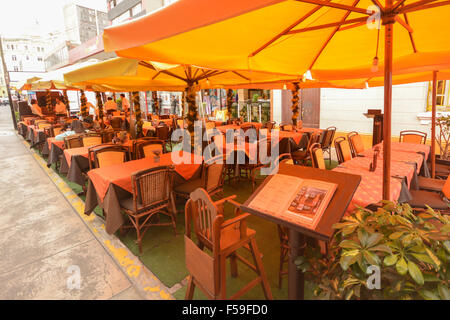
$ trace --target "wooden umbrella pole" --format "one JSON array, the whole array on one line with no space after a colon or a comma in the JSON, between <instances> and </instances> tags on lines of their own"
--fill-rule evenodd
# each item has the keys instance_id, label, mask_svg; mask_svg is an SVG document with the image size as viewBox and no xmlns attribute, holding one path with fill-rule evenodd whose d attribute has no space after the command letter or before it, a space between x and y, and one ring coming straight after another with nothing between
<instances>
[{"instance_id":1,"label":"wooden umbrella pole","mask_svg":"<svg viewBox=\"0 0 450 320\"><path fill-rule=\"evenodd\" d=\"M432 99L432 112L431 133L431 172L432 178L435 178L435 163L436 153L435 149L436 139L436 105L437 83L437 71L433 71L433 78Z\"/></svg>"},{"instance_id":2,"label":"wooden umbrella pole","mask_svg":"<svg viewBox=\"0 0 450 320\"><path fill-rule=\"evenodd\" d=\"M299 89L300 89L298 81L293 83L292 96L292 107L291 105L292 113L292 123L294 126L295 128L297 125L297 121L299 114Z\"/></svg>"},{"instance_id":3,"label":"wooden umbrella pole","mask_svg":"<svg viewBox=\"0 0 450 320\"><path fill-rule=\"evenodd\" d=\"M383 16L383 24L385 27L385 56L384 54L385 61L384 84L384 108L383 141L383 200L390 200L391 161L391 125L392 103L392 67L393 45L393 29L395 21L395 15L387 15ZM391 8L393 1L391 0L386 0L386 8Z\"/></svg>"}]
</instances>

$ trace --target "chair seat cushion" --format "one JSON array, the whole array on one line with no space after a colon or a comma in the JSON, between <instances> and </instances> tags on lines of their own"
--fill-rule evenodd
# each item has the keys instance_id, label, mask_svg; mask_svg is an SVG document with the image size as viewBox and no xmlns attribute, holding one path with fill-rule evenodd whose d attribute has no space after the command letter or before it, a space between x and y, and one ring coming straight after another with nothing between
<instances>
[{"instance_id":1,"label":"chair seat cushion","mask_svg":"<svg viewBox=\"0 0 450 320\"><path fill-rule=\"evenodd\" d=\"M134 211L135 210L134 205L133 198L132 196L120 200L120 206L125 209L130 211ZM138 201L137 206L138 204L138 210L143 207L142 206Z\"/></svg>"},{"instance_id":2,"label":"chair seat cushion","mask_svg":"<svg viewBox=\"0 0 450 320\"><path fill-rule=\"evenodd\" d=\"M240 234L239 223L236 223L224 228L221 232L220 247L221 250L225 250L240 241ZM252 229L248 228L247 229L247 237L253 237L256 235L256 231Z\"/></svg>"},{"instance_id":3,"label":"chair seat cushion","mask_svg":"<svg viewBox=\"0 0 450 320\"><path fill-rule=\"evenodd\" d=\"M419 188L422 189L431 191L435 191L439 192L442 191L443 188L446 181L446 180L435 179L422 177L418 177L419 184Z\"/></svg>"},{"instance_id":4,"label":"chair seat cushion","mask_svg":"<svg viewBox=\"0 0 450 320\"><path fill-rule=\"evenodd\" d=\"M194 191L198 188L204 187L203 184L203 180L200 178L198 179L191 180L174 188L174 192L176 193L189 194Z\"/></svg>"},{"instance_id":5,"label":"chair seat cushion","mask_svg":"<svg viewBox=\"0 0 450 320\"><path fill-rule=\"evenodd\" d=\"M426 208L426 205L434 209L441 210L446 210L450 207L442 199L439 193L429 191L417 190L409 190L413 199L408 202L412 207L421 208Z\"/></svg>"}]
</instances>

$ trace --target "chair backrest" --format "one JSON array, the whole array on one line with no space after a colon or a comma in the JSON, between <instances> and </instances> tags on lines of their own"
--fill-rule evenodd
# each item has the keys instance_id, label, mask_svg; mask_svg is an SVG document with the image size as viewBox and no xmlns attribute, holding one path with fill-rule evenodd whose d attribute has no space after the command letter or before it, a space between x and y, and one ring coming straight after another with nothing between
<instances>
[{"instance_id":1,"label":"chair backrest","mask_svg":"<svg viewBox=\"0 0 450 320\"><path fill-rule=\"evenodd\" d=\"M311 147L313 145L316 143L320 143L319 142L321 135L321 134L317 132L312 132L310 135L307 146L306 151L308 151Z\"/></svg>"},{"instance_id":2,"label":"chair backrest","mask_svg":"<svg viewBox=\"0 0 450 320\"><path fill-rule=\"evenodd\" d=\"M137 159L148 158L153 157L154 155L154 151L159 151L161 155L162 154L164 150L164 141L154 139L156 140L152 140L142 141L137 143Z\"/></svg>"},{"instance_id":3,"label":"chair backrest","mask_svg":"<svg viewBox=\"0 0 450 320\"><path fill-rule=\"evenodd\" d=\"M177 119L176 121L177 127L183 129L184 127L184 120L182 119Z\"/></svg>"},{"instance_id":4,"label":"chair backrest","mask_svg":"<svg viewBox=\"0 0 450 320\"><path fill-rule=\"evenodd\" d=\"M223 216L219 214L217 208L207 193L204 189L200 188L191 193L190 198L186 204L185 209L185 257L186 267L189 272L211 296L216 296L220 289L219 263L220 243L221 226L224 221ZM205 251L197 243L205 245L212 250L212 257ZM194 224L194 232L198 241L194 242L191 233L191 227Z\"/></svg>"},{"instance_id":5,"label":"chair backrest","mask_svg":"<svg viewBox=\"0 0 450 320\"><path fill-rule=\"evenodd\" d=\"M102 168L123 163L125 162L128 154L128 149L124 147L115 145L101 145L99 146L94 146L88 149L88 155L91 160L92 158L91 154L93 154L93 160L94 168Z\"/></svg>"},{"instance_id":6,"label":"chair backrest","mask_svg":"<svg viewBox=\"0 0 450 320\"><path fill-rule=\"evenodd\" d=\"M400 132L399 142L400 141L401 142L419 144L424 144L426 143L427 133L419 131L413 130L405 130Z\"/></svg>"},{"instance_id":7,"label":"chair backrest","mask_svg":"<svg viewBox=\"0 0 450 320\"><path fill-rule=\"evenodd\" d=\"M52 125L51 123L44 121L43 122L39 122L37 126L38 126L38 129L43 129L51 127Z\"/></svg>"},{"instance_id":8,"label":"chair backrest","mask_svg":"<svg viewBox=\"0 0 450 320\"><path fill-rule=\"evenodd\" d=\"M169 126L166 125L162 123L156 127L156 136L157 136L159 140L166 141L169 139Z\"/></svg>"},{"instance_id":9,"label":"chair backrest","mask_svg":"<svg viewBox=\"0 0 450 320\"><path fill-rule=\"evenodd\" d=\"M346 161L351 160L352 156L350 145L348 141L345 137L339 137L335 139L335 147L338 160L339 163L342 163Z\"/></svg>"},{"instance_id":10,"label":"chair backrest","mask_svg":"<svg viewBox=\"0 0 450 320\"><path fill-rule=\"evenodd\" d=\"M318 143L314 143L310 148L309 150L312 162L312 166L315 168L322 169L326 169L325 161L324 160L323 151L320 144Z\"/></svg>"},{"instance_id":11,"label":"chair backrest","mask_svg":"<svg viewBox=\"0 0 450 320\"><path fill-rule=\"evenodd\" d=\"M114 111L113 114L113 116L121 116L121 112L119 111Z\"/></svg>"},{"instance_id":12,"label":"chair backrest","mask_svg":"<svg viewBox=\"0 0 450 320\"><path fill-rule=\"evenodd\" d=\"M352 156L355 157L359 154L363 152L365 148L364 149L364 144L361 137L357 132L353 131L354 132L350 132L347 136L350 146L352 152Z\"/></svg>"},{"instance_id":13,"label":"chair backrest","mask_svg":"<svg viewBox=\"0 0 450 320\"><path fill-rule=\"evenodd\" d=\"M173 166L160 166L136 172L132 174L133 199L135 211L142 210L147 210L148 208L170 202L172 189L173 175Z\"/></svg>"},{"instance_id":14,"label":"chair backrest","mask_svg":"<svg viewBox=\"0 0 450 320\"><path fill-rule=\"evenodd\" d=\"M65 149L67 149L78 148L83 147L83 142L80 135L72 135L72 136L68 136L64 138Z\"/></svg>"},{"instance_id":15,"label":"chair backrest","mask_svg":"<svg viewBox=\"0 0 450 320\"><path fill-rule=\"evenodd\" d=\"M322 148L323 149L329 149L331 146L336 132L337 128L333 126L326 128L325 131L323 141L321 142Z\"/></svg>"},{"instance_id":16,"label":"chair backrest","mask_svg":"<svg viewBox=\"0 0 450 320\"><path fill-rule=\"evenodd\" d=\"M51 133L53 137L57 136L58 135L62 132L63 128L62 126L53 126L51 130L52 133Z\"/></svg>"},{"instance_id":17,"label":"chair backrest","mask_svg":"<svg viewBox=\"0 0 450 320\"><path fill-rule=\"evenodd\" d=\"M114 117L110 120L110 124L113 129L118 129L118 130L122 129L122 120L123 122L122 118L118 117Z\"/></svg>"},{"instance_id":18,"label":"chair backrest","mask_svg":"<svg viewBox=\"0 0 450 320\"><path fill-rule=\"evenodd\" d=\"M270 121L266 122L263 126L263 128L265 128L269 130L269 131L273 129L275 127L276 123L275 121Z\"/></svg>"},{"instance_id":19,"label":"chair backrest","mask_svg":"<svg viewBox=\"0 0 450 320\"><path fill-rule=\"evenodd\" d=\"M223 158L219 156L223 161L214 162L214 157L209 163L205 163L203 167L202 175L204 180L204 185L206 190L209 194L217 191L223 188L224 180L224 167Z\"/></svg>"},{"instance_id":20,"label":"chair backrest","mask_svg":"<svg viewBox=\"0 0 450 320\"><path fill-rule=\"evenodd\" d=\"M101 135L89 135L87 136L83 136L82 138L83 146L85 147L89 147L102 144L102 139Z\"/></svg>"},{"instance_id":21,"label":"chair backrest","mask_svg":"<svg viewBox=\"0 0 450 320\"><path fill-rule=\"evenodd\" d=\"M442 187L442 192L446 198L450 200L450 174L447 178L443 188Z\"/></svg>"}]
</instances>

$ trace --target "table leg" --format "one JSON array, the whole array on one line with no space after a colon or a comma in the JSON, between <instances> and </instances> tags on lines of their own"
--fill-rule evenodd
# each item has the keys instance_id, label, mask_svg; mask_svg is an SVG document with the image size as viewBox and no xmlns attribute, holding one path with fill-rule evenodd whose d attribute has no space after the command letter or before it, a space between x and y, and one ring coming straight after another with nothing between
<instances>
[{"instance_id":1,"label":"table leg","mask_svg":"<svg viewBox=\"0 0 450 320\"><path fill-rule=\"evenodd\" d=\"M290 250L289 254L288 275L288 300L304 300L304 275L301 271L297 270L295 263L295 259L302 253L304 246L305 241L305 237L300 233L296 231L289 229L289 240Z\"/></svg>"}]
</instances>

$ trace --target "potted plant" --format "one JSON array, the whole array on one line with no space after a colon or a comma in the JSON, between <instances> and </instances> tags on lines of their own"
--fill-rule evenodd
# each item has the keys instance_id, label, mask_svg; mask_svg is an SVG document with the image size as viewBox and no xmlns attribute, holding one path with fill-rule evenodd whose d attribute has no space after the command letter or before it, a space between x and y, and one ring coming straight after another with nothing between
<instances>
[{"instance_id":1,"label":"potted plant","mask_svg":"<svg viewBox=\"0 0 450 320\"><path fill-rule=\"evenodd\" d=\"M321 253L320 249L307 247L303 255L296 260L297 267L305 273L305 278L315 285L314 295L320 299L415 299L450 300L449 286L450 272L449 264L450 260L450 218L430 209L415 213L408 204L395 204L391 202L384 202L376 211L360 208L333 227L337 230L329 246L327 255Z\"/></svg>"}]
</instances>

